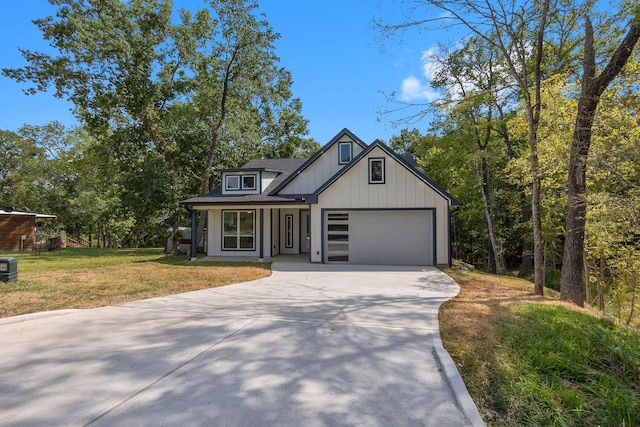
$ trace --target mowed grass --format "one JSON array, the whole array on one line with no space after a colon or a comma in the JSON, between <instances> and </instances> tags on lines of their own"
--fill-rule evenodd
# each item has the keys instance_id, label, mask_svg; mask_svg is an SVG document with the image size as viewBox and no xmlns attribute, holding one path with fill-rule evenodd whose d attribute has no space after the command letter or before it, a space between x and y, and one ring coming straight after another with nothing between
<instances>
[{"instance_id":1,"label":"mowed grass","mask_svg":"<svg viewBox=\"0 0 640 427\"><path fill-rule=\"evenodd\" d=\"M18 261L18 281L14 283L0 282L0 318L43 311L76 308L92 308L116 304L124 302L226 285L262 278L271 274L270 263L252 263L192 262L184 256L163 256L161 249L133 249L67 248L39 254L29 253L4 253L0 255L15 257Z\"/></svg>"},{"instance_id":2,"label":"mowed grass","mask_svg":"<svg viewBox=\"0 0 640 427\"><path fill-rule=\"evenodd\" d=\"M599 317L592 312L559 302L556 293L545 289L549 297L537 297L532 294L532 283L522 280L479 273L446 270L461 286L461 294L443 306L440 313L440 325L444 344L456 362L466 384L486 423L491 426L640 426L640 334L637 330L627 329Z\"/></svg>"}]
</instances>

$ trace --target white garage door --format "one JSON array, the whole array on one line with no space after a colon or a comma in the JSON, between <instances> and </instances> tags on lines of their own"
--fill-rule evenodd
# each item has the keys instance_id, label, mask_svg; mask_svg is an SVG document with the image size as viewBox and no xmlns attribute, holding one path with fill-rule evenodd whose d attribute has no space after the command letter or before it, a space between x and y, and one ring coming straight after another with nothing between
<instances>
[{"instance_id":1,"label":"white garage door","mask_svg":"<svg viewBox=\"0 0 640 427\"><path fill-rule=\"evenodd\" d=\"M408 211L396 210L385 211L358 211L330 212L325 215L325 241L324 246L325 262L345 262L359 264L417 265L433 265L433 211L417 210Z\"/></svg>"}]
</instances>

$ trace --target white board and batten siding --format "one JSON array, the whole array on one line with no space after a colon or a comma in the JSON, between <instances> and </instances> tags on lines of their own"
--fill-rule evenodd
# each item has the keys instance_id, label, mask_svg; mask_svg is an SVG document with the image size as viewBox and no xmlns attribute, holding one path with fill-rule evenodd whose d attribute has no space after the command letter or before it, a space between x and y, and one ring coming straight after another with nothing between
<instances>
[{"instance_id":1,"label":"white board and batten siding","mask_svg":"<svg viewBox=\"0 0 640 427\"><path fill-rule=\"evenodd\" d=\"M341 142L350 142L352 147L352 159L364 150L361 146L346 135L343 135L337 142L332 145L319 157L283 188L278 192L281 194L312 194L321 186L332 177L341 169L347 165L339 163L339 147Z\"/></svg>"},{"instance_id":2,"label":"white board and batten siding","mask_svg":"<svg viewBox=\"0 0 640 427\"><path fill-rule=\"evenodd\" d=\"M376 147L366 156L361 159L335 182L324 190L318 197L318 202L311 206L312 223L311 238L311 261L316 262L323 262L322 255L327 248L323 248L323 225L326 221L315 220L322 218L324 208L335 210L371 211L390 212L390 214L378 216L377 221L385 221L394 217L391 213L397 211L395 218L400 221L409 217L401 214L413 211L424 213L424 221L435 222L435 235L430 237L435 240L436 259L431 263L444 264L449 263L448 230L449 201L429 185L418 178L403 165L398 162L381 149ZM385 184L369 184L369 158L385 158ZM407 248L408 251L429 249L419 247ZM430 227L425 222L424 227ZM415 240L414 245L419 243Z\"/></svg>"}]
</instances>

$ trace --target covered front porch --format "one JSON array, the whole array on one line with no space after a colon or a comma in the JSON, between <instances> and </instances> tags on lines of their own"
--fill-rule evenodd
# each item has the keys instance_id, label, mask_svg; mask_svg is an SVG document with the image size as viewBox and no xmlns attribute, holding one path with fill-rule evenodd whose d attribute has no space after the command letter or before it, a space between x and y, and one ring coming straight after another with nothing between
<instances>
[{"instance_id":1,"label":"covered front porch","mask_svg":"<svg viewBox=\"0 0 640 427\"><path fill-rule=\"evenodd\" d=\"M304 203L274 205L233 205L198 207L198 210L207 210L207 259L228 260L268 261L278 257L294 255L302 255L308 262L310 247L310 213L309 206Z\"/></svg>"}]
</instances>

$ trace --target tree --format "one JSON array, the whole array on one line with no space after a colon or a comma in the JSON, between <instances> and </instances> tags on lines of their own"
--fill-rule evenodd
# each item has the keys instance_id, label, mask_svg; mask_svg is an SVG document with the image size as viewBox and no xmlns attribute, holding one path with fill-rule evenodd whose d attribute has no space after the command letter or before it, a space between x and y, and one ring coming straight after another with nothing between
<instances>
[{"instance_id":1,"label":"tree","mask_svg":"<svg viewBox=\"0 0 640 427\"><path fill-rule=\"evenodd\" d=\"M243 159L265 155L269 157L289 157L303 144L307 123L300 115L302 104L298 99L292 99L291 87L292 79L288 71L279 66L274 44L279 36L257 12L258 6L254 1L233 0L225 2L210 1L210 5L216 20L206 11L201 11L192 20L189 14L183 13L182 29L186 31L178 40L182 50L186 52L186 64L197 72L191 82L194 90L193 105L193 117L196 127L203 130L203 152L204 166L199 169L201 193L205 194L210 191L211 177L216 162L225 148L220 146L225 142L235 148L242 146L255 149L254 155L238 156ZM200 217L198 224L198 236L203 237L204 216Z\"/></svg>"},{"instance_id":2,"label":"tree","mask_svg":"<svg viewBox=\"0 0 640 427\"><path fill-rule=\"evenodd\" d=\"M541 295L544 291L544 253L540 203L540 183L538 154L538 127L540 119L541 103L540 95L546 56L547 31L550 25L549 14L552 9L551 0L536 1L529 7L521 7L516 0L420 0L411 10L415 13L422 6L433 6L445 12L444 18L431 18L415 19L399 24L382 26L383 31L389 33L413 27L427 26L435 22L452 21L461 25L473 35L484 41L504 59L504 70L511 78L523 103L528 124L529 160L532 185L532 220L533 226L535 293Z\"/></svg>"},{"instance_id":3,"label":"tree","mask_svg":"<svg viewBox=\"0 0 640 427\"><path fill-rule=\"evenodd\" d=\"M493 172L490 162L499 163L499 158L504 157L496 153L496 140L501 141L508 151L513 151L507 129L504 111L512 101L505 95L503 77L499 71L501 66L498 55L486 46L483 40L471 36L465 41L463 46L452 52L444 52L436 57L439 68L432 82L433 87L444 92L447 100L436 104L441 109L448 112L444 119L450 121L461 135L459 145L465 148L462 138L468 141L469 154L468 158L481 195L492 264L491 272L504 275L506 268L502 246L496 234L495 223L495 206L494 187L491 183Z\"/></svg>"},{"instance_id":4,"label":"tree","mask_svg":"<svg viewBox=\"0 0 640 427\"><path fill-rule=\"evenodd\" d=\"M600 74L596 76L597 70L593 27L589 16L585 16L585 39L582 82L568 168L567 206L566 215L566 232L561 279L561 299L570 301L583 307L583 277L585 226L587 209L587 191L586 173L588 156L591 143L593 121L600 98L607 87L622 70L630 56L640 36L640 8L636 5L635 15L629 20L627 33Z\"/></svg>"},{"instance_id":5,"label":"tree","mask_svg":"<svg viewBox=\"0 0 640 427\"><path fill-rule=\"evenodd\" d=\"M33 82L35 86L26 91L32 93L54 87L56 96L69 99L75 106L75 112L125 176L123 200L141 228L170 218L175 237L180 220L185 214L179 202L194 193L193 180L197 179L203 192L208 192L212 170L221 164L220 155L244 146L248 158L259 156L265 145L274 147L291 146L284 151L294 151L306 132L306 121L300 117L301 103L291 97L291 75L278 65L273 43L279 37L259 15L255 1L234 0L223 2L213 1L193 15L187 11L180 11L180 23L173 24L171 2L160 0L103 0L96 2L73 0L49 0L59 7L56 16L34 21L57 54L51 55L20 49L28 64L20 69L3 69L3 74L18 81Z\"/></svg>"},{"instance_id":6,"label":"tree","mask_svg":"<svg viewBox=\"0 0 640 427\"><path fill-rule=\"evenodd\" d=\"M171 132L164 125L170 106L178 102L186 92L180 53L172 42L171 3L158 0L137 0L127 3L116 0L105 0L98 2L86 2L74 0L51 1L59 7L56 16L34 21L44 36L58 54L53 56L21 49L28 65L20 69L3 69L4 74L19 81L32 81L36 86L27 90L28 94L55 86L55 96L68 98L74 104L76 114L95 138L110 147L109 154L117 158L122 171L135 171L146 156L158 153L166 165L157 172L170 171L168 180L179 181L174 171L180 170L175 162L174 149ZM173 207L174 226L177 227L180 194L174 191L171 198L163 201ZM144 205L130 203L131 207L136 208ZM165 184L166 180L158 178L157 183Z\"/></svg>"}]
</instances>

